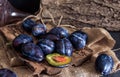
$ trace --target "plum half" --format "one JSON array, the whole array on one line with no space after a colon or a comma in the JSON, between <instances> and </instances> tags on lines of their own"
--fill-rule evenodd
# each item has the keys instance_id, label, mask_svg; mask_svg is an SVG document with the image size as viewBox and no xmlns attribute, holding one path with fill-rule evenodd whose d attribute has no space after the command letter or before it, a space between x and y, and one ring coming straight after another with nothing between
<instances>
[{"instance_id":1,"label":"plum half","mask_svg":"<svg viewBox=\"0 0 120 77\"><path fill-rule=\"evenodd\" d=\"M71 57L65 56L66 55L61 55L57 53L52 53L54 54L48 54L46 57L47 62L51 65L57 67L63 67L70 63L71 61Z\"/></svg>"}]
</instances>

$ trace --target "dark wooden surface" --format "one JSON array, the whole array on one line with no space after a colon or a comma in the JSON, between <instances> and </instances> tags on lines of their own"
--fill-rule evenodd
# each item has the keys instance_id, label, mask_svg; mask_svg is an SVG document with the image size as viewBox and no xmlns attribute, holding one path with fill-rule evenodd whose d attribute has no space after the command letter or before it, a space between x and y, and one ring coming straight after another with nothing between
<instances>
[{"instance_id":1,"label":"dark wooden surface","mask_svg":"<svg viewBox=\"0 0 120 77\"><path fill-rule=\"evenodd\" d=\"M116 41L116 43L113 49L115 49L120 48L120 31L116 32L114 32L110 31L110 33L112 36ZM103 77L120 77L120 71L117 72L106 76L100 76ZM120 61L120 50L116 51L115 52Z\"/></svg>"}]
</instances>

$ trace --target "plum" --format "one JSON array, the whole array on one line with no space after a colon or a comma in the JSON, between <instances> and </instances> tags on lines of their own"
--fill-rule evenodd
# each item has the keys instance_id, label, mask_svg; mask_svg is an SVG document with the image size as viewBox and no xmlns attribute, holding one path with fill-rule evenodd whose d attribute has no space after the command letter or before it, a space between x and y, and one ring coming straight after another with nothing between
<instances>
[{"instance_id":1,"label":"plum","mask_svg":"<svg viewBox=\"0 0 120 77\"><path fill-rule=\"evenodd\" d=\"M23 44L31 42L33 42L33 40L31 36L25 34L21 34L19 35L14 39L12 43L14 48L17 50L20 50L22 45Z\"/></svg>"},{"instance_id":2,"label":"plum","mask_svg":"<svg viewBox=\"0 0 120 77\"><path fill-rule=\"evenodd\" d=\"M17 77L17 75L12 71L6 68L2 68L4 69L0 69L0 77Z\"/></svg>"},{"instance_id":3,"label":"plum","mask_svg":"<svg viewBox=\"0 0 120 77\"><path fill-rule=\"evenodd\" d=\"M36 25L37 23L34 21L30 19L25 19L27 20L23 21L22 26L25 31L30 32L32 31L32 27Z\"/></svg>"},{"instance_id":4,"label":"plum","mask_svg":"<svg viewBox=\"0 0 120 77\"><path fill-rule=\"evenodd\" d=\"M55 48L56 52L57 52L63 55L70 56L72 55L73 51L73 47L71 43L67 38L62 38L64 39L61 39L57 41L56 41L55 45L56 49Z\"/></svg>"},{"instance_id":5,"label":"plum","mask_svg":"<svg viewBox=\"0 0 120 77\"><path fill-rule=\"evenodd\" d=\"M53 34L60 38L67 38L69 35L68 30L65 29L61 27L56 27L52 28L49 32L51 34Z\"/></svg>"},{"instance_id":6,"label":"plum","mask_svg":"<svg viewBox=\"0 0 120 77\"><path fill-rule=\"evenodd\" d=\"M56 41L61 39L59 38L55 35L47 33L47 34L40 36L41 39L47 39L51 40L55 42Z\"/></svg>"},{"instance_id":7,"label":"plum","mask_svg":"<svg viewBox=\"0 0 120 77\"><path fill-rule=\"evenodd\" d=\"M47 29L46 30L46 26L42 24L38 24L34 26L33 25L32 32L33 36L38 37L41 35L45 34Z\"/></svg>"},{"instance_id":8,"label":"plum","mask_svg":"<svg viewBox=\"0 0 120 77\"><path fill-rule=\"evenodd\" d=\"M40 39L37 44L42 50L44 54L47 54L45 55L52 53L54 51L55 45L53 41L48 39Z\"/></svg>"},{"instance_id":9,"label":"plum","mask_svg":"<svg viewBox=\"0 0 120 77\"><path fill-rule=\"evenodd\" d=\"M69 38L73 46L76 50L79 50L85 47L87 40L88 37L87 34L79 30L74 32L69 36Z\"/></svg>"},{"instance_id":10,"label":"plum","mask_svg":"<svg viewBox=\"0 0 120 77\"><path fill-rule=\"evenodd\" d=\"M27 59L39 62L43 60L44 59L44 55L40 47L33 43L27 43L23 45L22 46L22 50L21 48L22 54L26 59Z\"/></svg>"},{"instance_id":11,"label":"plum","mask_svg":"<svg viewBox=\"0 0 120 77\"><path fill-rule=\"evenodd\" d=\"M97 58L95 62L95 67L98 72L99 72L103 75L108 75L112 69L113 68L114 62L112 57L107 55L108 54L100 54Z\"/></svg>"}]
</instances>

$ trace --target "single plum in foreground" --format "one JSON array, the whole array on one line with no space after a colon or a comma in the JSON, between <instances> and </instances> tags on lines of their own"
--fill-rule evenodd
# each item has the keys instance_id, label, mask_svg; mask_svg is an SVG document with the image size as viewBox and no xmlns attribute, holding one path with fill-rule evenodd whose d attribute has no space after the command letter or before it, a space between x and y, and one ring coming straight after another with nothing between
<instances>
[{"instance_id":1,"label":"single plum in foreground","mask_svg":"<svg viewBox=\"0 0 120 77\"><path fill-rule=\"evenodd\" d=\"M114 63L113 58L112 57L107 55L108 54L100 54L97 58L95 63L95 67L97 71L101 73L102 75L106 75L110 74L111 71L113 67Z\"/></svg>"},{"instance_id":2,"label":"single plum in foreground","mask_svg":"<svg viewBox=\"0 0 120 77\"><path fill-rule=\"evenodd\" d=\"M46 33L46 29L47 30L45 25L41 24L36 24L38 25L33 26L32 31L33 36L38 37Z\"/></svg>"}]
</instances>

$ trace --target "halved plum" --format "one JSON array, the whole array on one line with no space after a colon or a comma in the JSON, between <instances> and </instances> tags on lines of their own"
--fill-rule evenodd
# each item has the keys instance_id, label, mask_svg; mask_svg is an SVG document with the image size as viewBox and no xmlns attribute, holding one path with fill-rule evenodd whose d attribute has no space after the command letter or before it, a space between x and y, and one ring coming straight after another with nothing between
<instances>
[{"instance_id":1,"label":"halved plum","mask_svg":"<svg viewBox=\"0 0 120 77\"><path fill-rule=\"evenodd\" d=\"M57 67L63 67L70 63L71 63L71 57L65 56L66 55L61 55L57 53L52 53L54 54L48 54L46 57L47 62L51 65Z\"/></svg>"}]
</instances>

